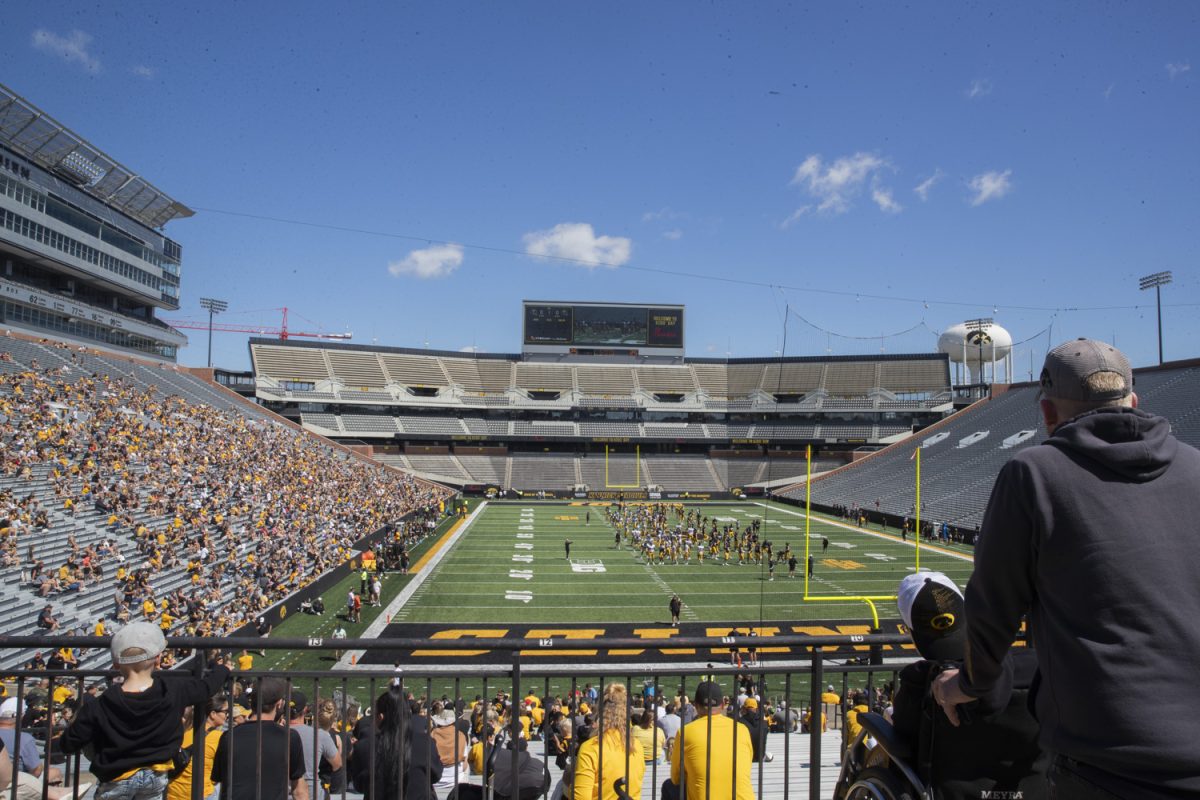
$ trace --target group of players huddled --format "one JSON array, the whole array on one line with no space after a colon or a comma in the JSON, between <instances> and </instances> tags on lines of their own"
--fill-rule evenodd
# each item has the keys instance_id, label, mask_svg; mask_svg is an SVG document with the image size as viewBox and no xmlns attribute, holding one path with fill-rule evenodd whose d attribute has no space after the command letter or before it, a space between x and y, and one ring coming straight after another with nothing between
<instances>
[{"instance_id":1,"label":"group of players huddled","mask_svg":"<svg viewBox=\"0 0 1200 800\"><path fill-rule=\"evenodd\" d=\"M688 509L682 504L657 503L644 505L621 504L608 507L609 521L615 529L615 544L619 548L624 540L629 542L636 555L643 561L652 564L699 564L766 566L772 579L777 565L787 565L789 577L794 577L798 560L789 543L775 550L771 541L760 536L761 520L757 519L741 528L735 523L705 516L697 509Z\"/></svg>"}]
</instances>

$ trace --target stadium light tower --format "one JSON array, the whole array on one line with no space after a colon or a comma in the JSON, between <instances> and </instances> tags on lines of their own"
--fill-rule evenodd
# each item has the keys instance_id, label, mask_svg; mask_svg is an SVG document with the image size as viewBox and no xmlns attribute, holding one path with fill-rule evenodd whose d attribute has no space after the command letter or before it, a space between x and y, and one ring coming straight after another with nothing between
<instances>
[{"instance_id":1,"label":"stadium light tower","mask_svg":"<svg viewBox=\"0 0 1200 800\"><path fill-rule=\"evenodd\" d=\"M212 366L211 347L212 343L213 321L215 314L223 312L228 309L228 305L227 301L210 298L200 298L200 306L209 312L208 339L208 353L207 364L210 369Z\"/></svg>"},{"instance_id":2,"label":"stadium light tower","mask_svg":"<svg viewBox=\"0 0 1200 800\"><path fill-rule=\"evenodd\" d=\"M1161 287L1172 282L1173 277L1171 271L1164 271L1145 276L1139 279L1139 289L1143 291L1154 287L1156 294L1159 365L1163 364L1162 324L1161 311Z\"/></svg>"}]
</instances>

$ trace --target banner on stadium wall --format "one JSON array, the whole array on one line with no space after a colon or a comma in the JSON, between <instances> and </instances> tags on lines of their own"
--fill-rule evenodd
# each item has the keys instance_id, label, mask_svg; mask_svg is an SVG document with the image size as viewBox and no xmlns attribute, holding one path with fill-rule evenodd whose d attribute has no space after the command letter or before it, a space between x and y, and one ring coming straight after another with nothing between
<instances>
[{"instance_id":1,"label":"banner on stadium wall","mask_svg":"<svg viewBox=\"0 0 1200 800\"><path fill-rule=\"evenodd\" d=\"M566 649L535 647L520 652L526 664L547 663L639 662L660 663L693 663L702 661L724 666L731 662L731 647L691 648L670 647L670 640L682 637L702 637L745 636L752 628L757 634L755 645L760 662L804 660L810 656L807 648L771 645L774 636L864 636L871 633L871 619L731 624L682 623L676 628L667 623L521 624L499 624L457 625L426 623L392 623L380 634L380 638L417 638L431 640L428 648L403 651L367 651L360 660L360 664L392 666L397 660L414 664L457 662L511 664L511 655L508 651L436 649L435 641L442 640L517 638L530 640L531 645L550 639L578 642L578 648ZM825 658L848 660L869 657L871 647L865 644L825 649ZM611 649L588 645L589 641L604 638L637 638L647 642L644 648ZM881 647L884 656L917 657L913 645ZM880 622L880 633L907 634L900 620ZM749 646L743 645L737 650L745 663L749 656Z\"/></svg>"}]
</instances>

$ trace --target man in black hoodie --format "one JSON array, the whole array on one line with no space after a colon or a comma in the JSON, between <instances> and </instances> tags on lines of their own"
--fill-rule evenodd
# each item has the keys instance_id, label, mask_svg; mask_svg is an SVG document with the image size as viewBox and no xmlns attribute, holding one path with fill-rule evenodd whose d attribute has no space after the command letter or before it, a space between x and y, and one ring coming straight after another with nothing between
<instances>
[{"instance_id":1,"label":"man in black hoodie","mask_svg":"<svg viewBox=\"0 0 1200 800\"><path fill-rule=\"evenodd\" d=\"M1053 797L1122 798L1200 797L1200 687L1194 673L1200 661L1200 551L1197 547L1195 519L1200 518L1200 452L1174 439L1167 420L1138 410L1129 361L1106 343L1083 339L1062 344L1047 355L1041 377L1041 410L1050 437L1042 445L1025 449L1004 466L995 483L976 548L975 571L966 589L967 649L964 672L949 670L935 680L934 695L952 723L958 724L956 705L986 694L1002 676L1001 663L1026 614L1039 661L1034 693L1042 747L1056 755L1049 774Z\"/></svg>"}]
</instances>

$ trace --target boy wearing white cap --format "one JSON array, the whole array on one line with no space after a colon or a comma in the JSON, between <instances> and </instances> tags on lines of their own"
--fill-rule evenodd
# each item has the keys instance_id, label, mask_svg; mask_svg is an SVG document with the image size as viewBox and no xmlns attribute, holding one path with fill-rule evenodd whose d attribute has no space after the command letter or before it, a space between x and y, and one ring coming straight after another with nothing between
<instances>
[{"instance_id":1,"label":"boy wearing white cap","mask_svg":"<svg viewBox=\"0 0 1200 800\"><path fill-rule=\"evenodd\" d=\"M184 707L204 703L224 685L230 673L219 658L205 679L173 675L156 679L153 673L159 667L166 642L160 627L146 622L136 622L121 629L112 639L111 652L114 665L121 673L122 683L107 690L97 698L85 697L83 705L61 739L64 752L75 753L90 745L94 748L90 769L101 782L96 793L97 800L148 800L161 797L167 785L167 777L182 741L181 715Z\"/></svg>"}]
</instances>

